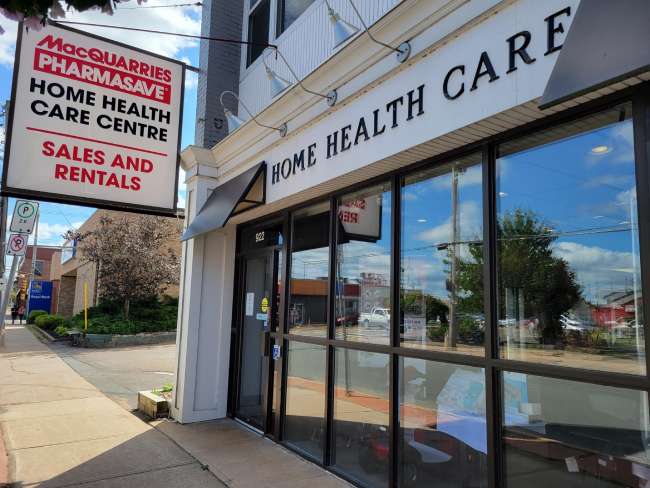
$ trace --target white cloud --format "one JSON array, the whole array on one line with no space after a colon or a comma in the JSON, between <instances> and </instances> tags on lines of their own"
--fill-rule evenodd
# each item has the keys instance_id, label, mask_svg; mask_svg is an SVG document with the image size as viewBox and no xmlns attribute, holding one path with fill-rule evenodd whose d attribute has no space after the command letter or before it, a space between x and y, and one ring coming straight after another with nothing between
<instances>
[{"instance_id":1,"label":"white cloud","mask_svg":"<svg viewBox=\"0 0 650 488\"><path fill-rule=\"evenodd\" d=\"M596 246L590 246L575 242L568 242L564 241L555 243L553 250L554 255L565 260L576 274L585 294L588 299L597 299L612 291L619 291L631 287L636 273L639 284L639 256L630 252L616 251Z\"/></svg>"},{"instance_id":2,"label":"white cloud","mask_svg":"<svg viewBox=\"0 0 650 488\"><path fill-rule=\"evenodd\" d=\"M459 232L461 240L469 240L477 238L481 238L482 228L482 212L476 201L467 201L460 204L459 217ZM417 239L437 244L450 242L452 238L451 216L442 223L418 234Z\"/></svg>"},{"instance_id":3,"label":"white cloud","mask_svg":"<svg viewBox=\"0 0 650 488\"><path fill-rule=\"evenodd\" d=\"M138 5L134 2L126 2L120 4L112 17L97 11L87 11L82 13L71 11L66 13L66 18L61 20L80 22L116 25L137 28L196 35L200 34L200 9L196 7L170 8L149 8L131 9ZM169 57L178 58L181 50L198 46L198 40L176 36L94 27L78 26L72 26L116 41L121 42ZM0 16L0 25L6 32L0 36L0 64L12 66L14 54L17 23ZM143 6L165 5L158 0L150 0Z\"/></svg>"},{"instance_id":4,"label":"white cloud","mask_svg":"<svg viewBox=\"0 0 650 488\"><path fill-rule=\"evenodd\" d=\"M186 90L190 90L195 89L198 85L198 73L194 72L195 71L186 70L185 75L185 86ZM187 65L191 65L192 63L188 57L185 56L181 58L181 61Z\"/></svg>"},{"instance_id":5,"label":"white cloud","mask_svg":"<svg viewBox=\"0 0 650 488\"><path fill-rule=\"evenodd\" d=\"M71 225L59 223L51 223L44 221L40 221L38 225L38 245L61 245L63 241L62 235L68 230L69 230ZM84 222L76 222L72 224L75 229L79 228ZM32 234L30 241L32 244L35 236L36 235Z\"/></svg>"},{"instance_id":6,"label":"white cloud","mask_svg":"<svg viewBox=\"0 0 650 488\"><path fill-rule=\"evenodd\" d=\"M0 16L0 26L5 32L0 35L0 65L4 65L10 67L13 65L15 50L15 44L17 33L17 22L8 19L1 15Z\"/></svg>"}]
</instances>

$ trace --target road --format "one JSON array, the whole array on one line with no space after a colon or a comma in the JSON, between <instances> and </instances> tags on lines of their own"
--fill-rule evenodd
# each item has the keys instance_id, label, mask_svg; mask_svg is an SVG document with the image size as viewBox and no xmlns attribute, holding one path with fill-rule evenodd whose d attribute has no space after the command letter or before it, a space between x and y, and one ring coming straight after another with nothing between
<instances>
[{"instance_id":1,"label":"road","mask_svg":"<svg viewBox=\"0 0 650 488\"><path fill-rule=\"evenodd\" d=\"M81 376L126 410L133 410L137 408L137 392L161 387L166 384L175 384L175 344L143 346L109 349L91 349L74 347L60 343L53 343L48 346L53 351Z\"/></svg>"}]
</instances>

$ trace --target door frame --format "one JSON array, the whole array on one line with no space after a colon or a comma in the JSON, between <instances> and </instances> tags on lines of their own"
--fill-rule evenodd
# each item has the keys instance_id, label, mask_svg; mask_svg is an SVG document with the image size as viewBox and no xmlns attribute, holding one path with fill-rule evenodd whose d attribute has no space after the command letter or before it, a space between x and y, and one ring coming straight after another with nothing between
<instances>
[{"instance_id":1,"label":"door frame","mask_svg":"<svg viewBox=\"0 0 650 488\"><path fill-rule=\"evenodd\" d=\"M253 429L260 431L265 435L272 437L277 437L272 415L274 386L273 378L275 367L270 345L276 339L274 326L281 327L279 317L279 305L276 291L279 267L279 254L282 250L282 246L274 245L264 248L256 249L243 252L237 256L235 266L235 313L231 329L231 349L229 375L228 416L244 423ZM270 307L271 307L272 318L269 331L265 332L264 345L265 355L262 361L266 361L266 373L262 379L262 389L263 393L262 406L265 416L261 430L258 426L252 425L237 415L240 390L241 367L243 356L243 327L245 308L245 298L246 264L248 259L261 257L270 258L272 267ZM275 415L280 415L279 408Z\"/></svg>"}]
</instances>

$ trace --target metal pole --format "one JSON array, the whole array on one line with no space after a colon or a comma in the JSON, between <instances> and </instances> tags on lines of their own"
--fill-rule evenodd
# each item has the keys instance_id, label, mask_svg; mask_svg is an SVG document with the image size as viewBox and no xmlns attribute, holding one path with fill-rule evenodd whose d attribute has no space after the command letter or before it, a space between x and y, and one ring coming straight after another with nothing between
<instances>
[{"instance_id":1,"label":"metal pole","mask_svg":"<svg viewBox=\"0 0 650 488\"><path fill-rule=\"evenodd\" d=\"M458 223L458 171L455 165L452 170L452 187L451 191L452 205L452 217L451 221L452 227L452 231L450 251L451 263L451 277L449 315L449 326L446 346L449 348L455 348L457 344L458 327L457 320L457 259Z\"/></svg>"},{"instance_id":2,"label":"metal pole","mask_svg":"<svg viewBox=\"0 0 650 488\"><path fill-rule=\"evenodd\" d=\"M32 283L34 279L35 273L35 265L37 257L38 245L38 231L40 216L40 210L36 217L35 225L34 238L34 242L32 248L32 257L30 267L30 271L28 285L28 293L26 311L26 316L29 316L30 311L29 307L32 289Z\"/></svg>"},{"instance_id":3,"label":"metal pole","mask_svg":"<svg viewBox=\"0 0 650 488\"><path fill-rule=\"evenodd\" d=\"M2 312L2 323L0 326L1 329L4 329L5 325L6 314L6 310L8 302L8 298L13 288L13 284L17 270L18 266L19 259L17 256L13 256L12 264L10 272L0 304L0 309Z\"/></svg>"}]
</instances>

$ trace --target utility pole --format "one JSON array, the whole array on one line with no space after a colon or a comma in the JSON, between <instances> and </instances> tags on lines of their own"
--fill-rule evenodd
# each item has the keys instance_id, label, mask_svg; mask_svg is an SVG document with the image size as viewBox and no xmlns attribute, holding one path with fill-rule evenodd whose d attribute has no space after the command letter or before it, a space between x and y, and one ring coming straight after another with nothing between
<instances>
[{"instance_id":1,"label":"utility pole","mask_svg":"<svg viewBox=\"0 0 650 488\"><path fill-rule=\"evenodd\" d=\"M29 316L29 305L31 297L32 290L32 286L35 275L35 265L37 257L38 245L38 229L40 217L40 208L36 218L34 233L34 242L32 248L32 257L30 265L30 271L28 283L28 295L27 300L26 315Z\"/></svg>"},{"instance_id":2,"label":"utility pole","mask_svg":"<svg viewBox=\"0 0 650 488\"><path fill-rule=\"evenodd\" d=\"M455 165L452 167L452 186L451 191L452 205L451 228L452 226L450 253L451 263L450 282L449 327L445 347L452 349L457 346L458 327L457 312L457 281L458 265L457 261L458 253L457 249L458 241L459 214L458 203L458 179L459 171Z\"/></svg>"}]
</instances>

